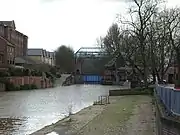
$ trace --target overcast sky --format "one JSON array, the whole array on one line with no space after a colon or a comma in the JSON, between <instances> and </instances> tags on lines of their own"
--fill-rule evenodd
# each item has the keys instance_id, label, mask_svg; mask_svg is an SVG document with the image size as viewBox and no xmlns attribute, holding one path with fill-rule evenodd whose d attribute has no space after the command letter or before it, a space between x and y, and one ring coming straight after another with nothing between
<instances>
[{"instance_id":1,"label":"overcast sky","mask_svg":"<svg viewBox=\"0 0 180 135\"><path fill-rule=\"evenodd\" d=\"M58 46L63 45L69 45L76 50L83 46L92 46L96 44L96 39L101 36L104 35L110 26L115 20L117 13L125 14L128 4L123 2L123 0L1 0L1 5L0 11L1 13L0 20L15 20L17 30L25 34L29 37L29 41L28 48L42 48L46 49L50 51L55 50ZM180 0L169 0L169 5L172 6L180 5Z\"/></svg>"}]
</instances>

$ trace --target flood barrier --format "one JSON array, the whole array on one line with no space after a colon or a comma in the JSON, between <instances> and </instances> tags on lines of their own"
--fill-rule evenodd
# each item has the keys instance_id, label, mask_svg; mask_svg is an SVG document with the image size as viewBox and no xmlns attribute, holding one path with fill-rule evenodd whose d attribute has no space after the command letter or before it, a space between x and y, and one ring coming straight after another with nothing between
<instances>
[{"instance_id":1,"label":"flood barrier","mask_svg":"<svg viewBox=\"0 0 180 135\"><path fill-rule=\"evenodd\" d=\"M86 84L101 84L102 77L99 75L83 75L83 82Z\"/></svg>"},{"instance_id":2,"label":"flood barrier","mask_svg":"<svg viewBox=\"0 0 180 135\"><path fill-rule=\"evenodd\" d=\"M158 96L165 106L168 112L168 113L172 113L172 114L180 116L180 90L176 90L175 88L171 87L169 87L157 85L155 91L156 89L156 92Z\"/></svg>"}]
</instances>

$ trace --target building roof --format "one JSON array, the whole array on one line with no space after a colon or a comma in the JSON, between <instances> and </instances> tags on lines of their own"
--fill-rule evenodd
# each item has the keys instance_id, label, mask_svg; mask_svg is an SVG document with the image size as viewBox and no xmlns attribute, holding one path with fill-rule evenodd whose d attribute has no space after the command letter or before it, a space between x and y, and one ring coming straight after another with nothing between
<instances>
[{"instance_id":1,"label":"building roof","mask_svg":"<svg viewBox=\"0 0 180 135\"><path fill-rule=\"evenodd\" d=\"M10 21L0 21L0 25L1 24L14 28L12 29L16 29L14 20Z\"/></svg>"},{"instance_id":2,"label":"building roof","mask_svg":"<svg viewBox=\"0 0 180 135\"><path fill-rule=\"evenodd\" d=\"M30 56L39 56L43 55L43 49L39 49L41 48L37 49L28 49L27 51L27 55Z\"/></svg>"}]
</instances>

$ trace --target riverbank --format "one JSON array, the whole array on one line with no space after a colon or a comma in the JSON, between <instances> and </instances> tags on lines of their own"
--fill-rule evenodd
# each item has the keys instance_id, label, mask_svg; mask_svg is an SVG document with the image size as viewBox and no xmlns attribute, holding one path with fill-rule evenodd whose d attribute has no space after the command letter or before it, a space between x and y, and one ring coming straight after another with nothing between
<instances>
[{"instance_id":1,"label":"riverbank","mask_svg":"<svg viewBox=\"0 0 180 135\"><path fill-rule=\"evenodd\" d=\"M78 113L62 120L56 123L46 127L32 134L33 135L39 135L51 133L63 134L72 135L114 135L118 134L135 135L153 135L154 133L154 127L155 127L153 106L151 102L152 101L151 97L147 96L123 96L121 97L110 97L110 104L106 105L99 105L91 106L82 110Z\"/></svg>"}]
</instances>

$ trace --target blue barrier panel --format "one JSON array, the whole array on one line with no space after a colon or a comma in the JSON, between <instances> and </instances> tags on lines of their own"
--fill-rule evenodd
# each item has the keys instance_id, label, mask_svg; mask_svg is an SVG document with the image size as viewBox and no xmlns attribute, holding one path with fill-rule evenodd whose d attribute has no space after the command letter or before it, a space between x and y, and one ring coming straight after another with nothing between
<instances>
[{"instance_id":1,"label":"blue barrier panel","mask_svg":"<svg viewBox=\"0 0 180 135\"><path fill-rule=\"evenodd\" d=\"M102 77L98 75L83 75L83 79L84 83L95 84L100 84L101 83L101 79Z\"/></svg>"},{"instance_id":2,"label":"blue barrier panel","mask_svg":"<svg viewBox=\"0 0 180 135\"><path fill-rule=\"evenodd\" d=\"M90 76L86 76L86 82L89 82L90 78Z\"/></svg>"},{"instance_id":3,"label":"blue barrier panel","mask_svg":"<svg viewBox=\"0 0 180 135\"><path fill-rule=\"evenodd\" d=\"M86 82L86 76L83 76L83 82Z\"/></svg>"},{"instance_id":4,"label":"blue barrier panel","mask_svg":"<svg viewBox=\"0 0 180 135\"><path fill-rule=\"evenodd\" d=\"M156 86L156 90L155 88L157 95L158 95L165 106L168 112L171 112L175 114L176 115L180 115L180 91L178 91L173 88L162 86Z\"/></svg>"},{"instance_id":5,"label":"blue barrier panel","mask_svg":"<svg viewBox=\"0 0 180 135\"><path fill-rule=\"evenodd\" d=\"M172 112L175 104L175 96L174 98L175 94L174 90L172 90L171 93L171 110Z\"/></svg>"},{"instance_id":6,"label":"blue barrier panel","mask_svg":"<svg viewBox=\"0 0 180 135\"><path fill-rule=\"evenodd\" d=\"M170 89L166 88L166 102L168 111L171 111L171 95L172 89Z\"/></svg>"},{"instance_id":7,"label":"blue barrier panel","mask_svg":"<svg viewBox=\"0 0 180 135\"><path fill-rule=\"evenodd\" d=\"M180 115L180 92L176 90L174 90L174 105L172 109L173 113L178 114L176 115Z\"/></svg>"}]
</instances>

